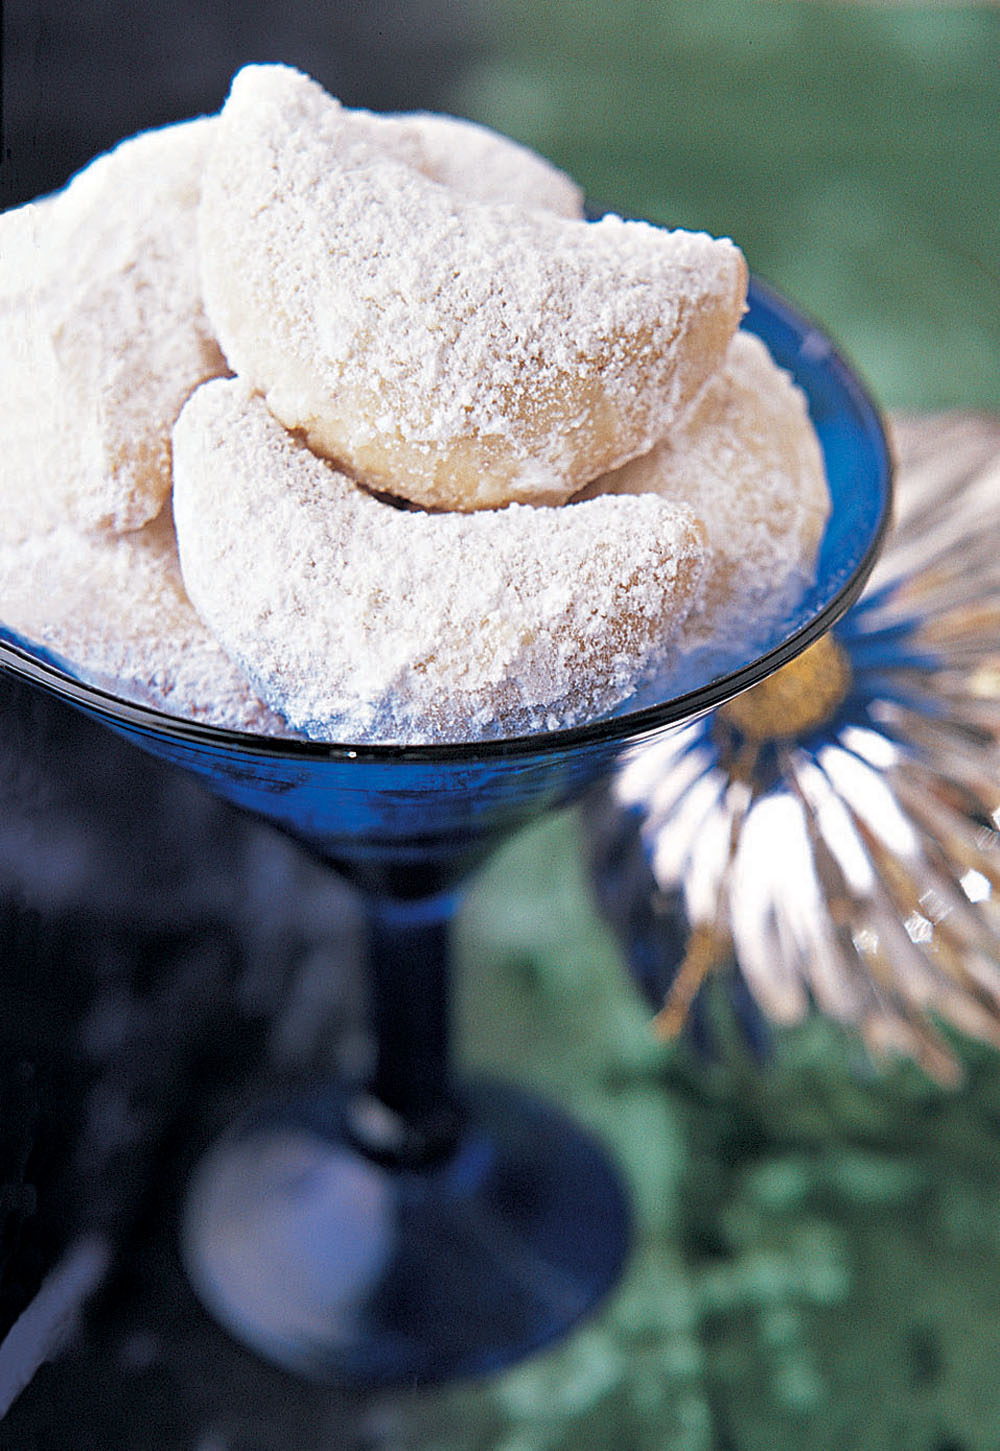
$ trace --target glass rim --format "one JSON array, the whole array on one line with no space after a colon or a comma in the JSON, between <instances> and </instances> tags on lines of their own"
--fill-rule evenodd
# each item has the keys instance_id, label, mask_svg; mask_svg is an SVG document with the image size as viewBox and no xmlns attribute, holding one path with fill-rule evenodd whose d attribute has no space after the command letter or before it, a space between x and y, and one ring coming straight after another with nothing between
<instances>
[{"instance_id":1,"label":"glass rim","mask_svg":"<svg viewBox=\"0 0 1000 1451\"><path fill-rule=\"evenodd\" d=\"M892 462L882 415L858 375L826 333L755 275L750 284L750 299L761 301L781 318L822 338L828 347L823 363L831 370L877 446L882 507L868 544L849 577L815 613L775 644L746 663L667 700L607 714L576 725L523 734L452 742L419 743L325 742L298 736L273 736L173 715L156 707L129 700L99 686L87 684L56 664L0 633L0 668L37 686L102 719L150 734L171 737L185 744L240 750L246 754L306 761L330 760L401 761L443 764L500 759L607 743L644 735L697 718L765 678L815 643L851 606L862 591L878 557L891 518L893 486Z\"/></svg>"}]
</instances>

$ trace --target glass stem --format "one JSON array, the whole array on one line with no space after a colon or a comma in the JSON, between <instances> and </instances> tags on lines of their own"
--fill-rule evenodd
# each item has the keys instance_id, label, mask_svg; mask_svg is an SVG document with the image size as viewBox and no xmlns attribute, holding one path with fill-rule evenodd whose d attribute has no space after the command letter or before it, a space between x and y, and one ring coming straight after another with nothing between
<instances>
[{"instance_id":1,"label":"glass stem","mask_svg":"<svg viewBox=\"0 0 1000 1451\"><path fill-rule=\"evenodd\" d=\"M408 902L375 896L367 898L371 1012L375 1060L366 1088L352 1100L348 1114L351 1137L369 1157L402 1167L420 1167L446 1156L456 1143L461 1121L451 1086L449 929L455 906L455 894L449 893Z\"/></svg>"}]
</instances>

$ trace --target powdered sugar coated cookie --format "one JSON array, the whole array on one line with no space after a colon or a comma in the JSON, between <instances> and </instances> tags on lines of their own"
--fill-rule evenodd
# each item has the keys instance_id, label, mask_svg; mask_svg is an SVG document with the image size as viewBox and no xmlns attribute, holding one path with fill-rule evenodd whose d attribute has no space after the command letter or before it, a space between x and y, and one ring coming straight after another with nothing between
<instances>
[{"instance_id":1,"label":"powdered sugar coated cookie","mask_svg":"<svg viewBox=\"0 0 1000 1451\"><path fill-rule=\"evenodd\" d=\"M368 115L360 122L306 77L286 68L256 66L237 74L207 164L201 209L202 278L207 309L232 369L266 397L271 410L287 427L303 431L312 447L370 484L428 506L456 509L493 508L511 500L559 503L591 478L654 446L688 410L721 360L743 310L747 267L733 243L609 217L592 224L522 206L472 201L374 143Z\"/></svg>"},{"instance_id":2,"label":"powdered sugar coated cookie","mask_svg":"<svg viewBox=\"0 0 1000 1451\"><path fill-rule=\"evenodd\" d=\"M392 113L385 114L354 110L350 113L353 126L359 130L367 125L372 147L386 152L467 199L482 202L503 202L579 219L583 214L583 194L571 178L533 151L488 128L464 119L431 112Z\"/></svg>"},{"instance_id":3,"label":"powdered sugar coated cookie","mask_svg":"<svg viewBox=\"0 0 1000 1451\"><path fill-rule=\"evenodd\" d=\"M76 677L122 696L170 713L227 727L280 735L289 735L285 722L258 699L243 673L230 660L190 605L181 577L169 508L144 529L126 534L84 533L67 524L16 540L0 537L0 617L8 628L63 660Z\"/></svg>"},{"instance_id":4,"label":"powdered sugar coated cookie","mask_svg":"<svg viewBox=\"0 0 1000 1451\"><path fill-rule=\"evenodd\" d=\"M706 568L700 597L684 626L686 650L738 644L742 650L795 600L814 573L816 557L830 505L821 450L808 415L805 397L788 375L774 363L765 345L751 333L740 332L732 341L724 364L689 419L658 447L587 487L582 498L609 493L650 493L690 507L703 525L706 545Z\"/></svg>"},{"instance_id":5,"label":"powdered sugar coated cookie","mask_svg":"<svg viewBox=\"0 0 1000 1451\"><path fill-rule=\"evenodd\" d=\"M618 706L652 663L662 660L694 598L702 566L701 537L687 510L653 497L611 498L553 509L514 505L498 511L441 514L399 509L359 488L282 427L240 380L208 382L188 401L174 430L175 516L185 586L204 620L267 701L304 734L323 740L459 741L574 724Z\"/></svg>"},{"instance_id":6,"label":"powdered sugar coated cookie","mask_svg":"<svg viewBox=\"0 0 1000 1451\"><path fill-rule=\"evenodd\" d=\"M68 520L83 528L135 529L157 515L171 489L169 432L184 400L199 382L227 370L202 309L196 237L196 214L202 165L213 121L203 119L139 135L94 161L58 195L0 216L0 503L17 521L21 535Z\"/></svg>"}]
</instances>

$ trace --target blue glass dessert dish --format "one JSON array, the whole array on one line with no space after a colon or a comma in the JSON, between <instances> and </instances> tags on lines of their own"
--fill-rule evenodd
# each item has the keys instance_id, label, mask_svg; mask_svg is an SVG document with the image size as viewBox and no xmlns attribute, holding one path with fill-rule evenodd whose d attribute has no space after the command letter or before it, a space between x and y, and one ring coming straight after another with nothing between
<instances>
[{"instance_id":1,"label":"blue glass dessert dish","mask_svg":"<svg viewBox=\"0 0 1000 1451\"><path fill-rule=\"evenodd\" d=\"M824 453L833 504L815 580L793 615L776 625L766 646L731 670L659 700L652 686L620 713L572 729L453 746L333 745L240 733L165 715L84 684L32 646L0 630L0 667L64 699L143 749L195 775L212 791L290 834L358 887L368 915L373 1056L362 1083L322 1084L290 1101L263 1105L207 1151L191 1185L183 1234L183 1253L192 1282L208 1309L242 1342L288 1370L317 1379L352 1384L410 1385L493 1371L561 1336L615 1285L627 1254L630 1215L619 1177L598 1144L557 1109L509 1084L464 1082L453 1073L449 1039L448 928L463 880L511 832L601 780L636 747L710 710L767 676L823 634L857 597L876 559L890 511L891 469L881 421L861 386L826 338L775 295L754 283L745 325L760 335L805 391Z\"/></svg>"}]
</instances>

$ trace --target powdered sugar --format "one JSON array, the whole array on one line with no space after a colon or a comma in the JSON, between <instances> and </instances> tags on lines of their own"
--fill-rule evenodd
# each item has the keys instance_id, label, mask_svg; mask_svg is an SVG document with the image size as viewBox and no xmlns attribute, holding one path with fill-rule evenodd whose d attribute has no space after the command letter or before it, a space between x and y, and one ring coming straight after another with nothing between
<instances>
[{"instance_id":1,"label":"powdered sugar","mask_svg":"<svg viewBox=\"0 0 1000 1451\"><path fill-rule=\"evenodd\" d=\"M459 118L424 112L385 115L353 109L350 113L352 129L368 127L371 144L469 200L487 202L502 200L509 204L541 210L566 217L580 218L583 213L583 194L570 177L527 148L480 125Z\"/></svg>"},{"instance_id":2,"label":"powdered sugar","mask_svg":"<svg viewBox=\"0 0 1000 1451\"><path fill-rule=\"evenodd\" d=\"M198 383L227 370L201 305L196 238L196 214L202 165L213 121L200 120L135 137L92 163L59 195L0 217L0 499L10 516L5 533L21 533L71 520L85 528L131 529L156 516L170 492L169 430L185 398Z\"/></svg>"},{"instance_id":3,"label":"powdered sugar","mask_svg":"<svg viewBox=\"0 0 1000 1451\"><path fill-rule=\"evenodd\" d=\"M372 142L372 131L305 77L282 67L247 67L235 80L206 169L201 217L202 276L207 308L231 367L262 393L285 426L304 429L312 446L375 485L424 504L455 508L492 507L515 498L558 503L589 479L651 447L685 411L719 363L743 309L747 269L734 245L699 234L675 233L610 217L595 225L512 204L472 202Z\"/></svg>"},{"instance_id":4,"label":"powdered sugar","mask_svg":"<svg viewBox=\"0 0 1000 1451\"><path fill-rule=\"evenodd\" d=\"M830 505L822 457L803 395L755 336L742 331L732 341L724 365L709 384L696 410L670 436L650 452L587 487L582 498L607 493L653 493L691 508L703 523L707 548L706 569L700 599L685 625L685 649L704 649L723 643L730 651L736 641L743 650L766 636L769 626L797 596L811 576Z\"/></svg>"},{"instance_id":5,"label":"powdered sugar","mask_svg":"<svg viewBox=\"0 0 1000 1451\"><path fill-rule=\"evenodd\" d=\"M231 661L190 604L181 578L169 509L143 530L121 535L83 533L67 524L14 541L0 539L0 610L4 624L29 642L43 646L91 683L169 712L239 729L288 734L283 721L256 697L243 674Z\"/></svg>"},{"instance_id":6,"label":"powdered sugar","mask_svg":"<svg viewBox=\"0 0 1000 1451\"><path fill-rule=\"evenodd\" d=\"M700 533L687 509L655 498L610 498L556 509L519 506L468 515L402 511L357 487L285 430L239 380L206 383L187 404L174 431L175 513L185 583L203 618L267 699L297 728L318 739L460 740L576 723L621 703L647 667L663 660L694 598L703 563Z\"/></svg>"}]
</instances>

